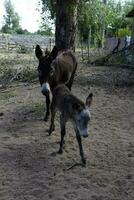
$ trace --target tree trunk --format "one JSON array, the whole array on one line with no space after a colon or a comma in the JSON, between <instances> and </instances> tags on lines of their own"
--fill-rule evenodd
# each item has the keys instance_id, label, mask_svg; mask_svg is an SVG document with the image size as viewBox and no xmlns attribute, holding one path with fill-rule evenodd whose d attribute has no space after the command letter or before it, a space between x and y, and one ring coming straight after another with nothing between
<instances>
[{"instance_id":1,"label":"tree trunk","mask_svg":"<svg viewBox=\"0 0 134 200\"><path fill-rule=\"evenodd\" d=\"M134 16L133 18L132 21L133 19L132 26L132 31L131 40L131 44L134 44Z\"/></svg>"},{"instance_id":2,"label":"tree trunk","mask_svg":"<svg viewBox=\"0 0 134 200\"><path fill-rule=\"evenodd\" d=\"M105 32L106 28L105 30L105 24L103 24L102 28L101 37L102 35L101 47L104 48L104 44L105 36ZM106 5L107 5L107 0L103 0L103 4Z\"/></svg>"},{"instance_id":3,"label":"tree trunk","mask_svg":"<svg viewBox=\"0 0 134 200\"><path fill-rule=\"evenodd\" d=\"M78 1L80 0L57 0L56 9L56 31L55 35L56 39L56 45L58 49L70 49L75 50L75 43L76 29L76 25L77 9Z\"/></svg>"}]
</instances>

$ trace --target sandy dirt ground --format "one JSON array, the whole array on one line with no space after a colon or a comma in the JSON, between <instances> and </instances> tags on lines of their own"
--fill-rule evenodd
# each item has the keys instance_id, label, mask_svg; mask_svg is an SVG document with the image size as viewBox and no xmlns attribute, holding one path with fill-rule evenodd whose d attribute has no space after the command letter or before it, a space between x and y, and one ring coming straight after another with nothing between
<instances>
[{"instance_id":1,"label":"sandy dirt ground","mask_svg":"<svg viewBox=\"0 0 134 200\"><path fill-rule=\"evenodd\" d=\"M59 146L60 135L59 120L59 114L57 114L56 121L56 129L51 136L48 136L47 130L50 122L43 122L44 113L40 109L45 100L43 96L40 92L40 87L38 83L32 84L26 84L14 85L6 90L0 90L0 200L89 200L134 200L134 87L112 88L85 84L81 84L75 81L73 88L73 93L77 96L84 100L91 90L94 95L94 100L91 108L92 118L90 125L90 133L89 137L83 140L83 146L87 162L87 166L83 167L79 165L68 169L76 163L81 162L77 143L72 125L68 122L67 129L66 142L64 148L64 153L61 155L57 154Z\"/></svg>"}]
</instances>

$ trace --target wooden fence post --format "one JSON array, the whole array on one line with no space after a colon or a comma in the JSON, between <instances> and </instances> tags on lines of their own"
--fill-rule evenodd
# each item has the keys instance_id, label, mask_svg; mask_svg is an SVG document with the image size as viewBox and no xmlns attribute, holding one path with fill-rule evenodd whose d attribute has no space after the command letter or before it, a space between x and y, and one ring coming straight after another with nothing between
<instances>
[{"instance_id":1,"label":"wooden fence post","mask_svg":"<svg viewBox=\"0 0 134 200\"><path fill-rule=\"evenodd\" d=\"M82 59L82 63L84 61L83 50L83 43L81 38L81 49Z\"/></svg>"},{"instance_id":2,"label":"wooden fence post","mask_svg":"<svg viewBox=\"0 0 134 200\"><path fill-rule=\"evenodd\" d=\"M52 42L50 37L49 41L50 51L51 51L52 46Z\"/></svg>"}]
</instances>

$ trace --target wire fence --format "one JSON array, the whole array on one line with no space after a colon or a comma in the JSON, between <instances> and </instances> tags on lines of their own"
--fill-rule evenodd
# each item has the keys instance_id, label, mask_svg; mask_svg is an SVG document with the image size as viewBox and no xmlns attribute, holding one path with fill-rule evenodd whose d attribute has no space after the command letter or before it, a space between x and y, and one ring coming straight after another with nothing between
<instances>
[{"instance_id":1,"label":"wire fence","mask_svg":"<svg viewBox=\"0 0 134 200\"><path fill-rule=\"evenodd\" d=\"M54 37L47 37L39 35L14 35L4 34L0 34L0 51L6 50L7 51L19 51L19 50L23 52L23 51L27 49L27 51L31 51L32 52L37 44L41 45L42 48L48 48L50 50L52 49L55 43L55 41Z\"/></svg>"},{"instance_id":2,"label":"wire fence","mask_svg":"<svg viewBox=\"0 0 134 200\"><path fill-rule=\"evenodd\" d=\"M45 50L47 48L50 52L55 44L55 39L54 37L50 37L38 35L21 35L15 34L17 35L4 34L0 34L0 51L6 51L10 52L13 51L19 53L33 53L37 44L38 44L42 47L41 48ZM90 40L86 41L83 42L83 41L77 38L76 43L76 52L80 61L82 62L91 63L98 59L107 55L114 51L119 51L125 47L129 45L126 40L126 38L117 38L113 37L111 38L107 38L104 43L103 46L98 48L97 45L93 44L92 45Z\"/></svg>"}]
</instances>

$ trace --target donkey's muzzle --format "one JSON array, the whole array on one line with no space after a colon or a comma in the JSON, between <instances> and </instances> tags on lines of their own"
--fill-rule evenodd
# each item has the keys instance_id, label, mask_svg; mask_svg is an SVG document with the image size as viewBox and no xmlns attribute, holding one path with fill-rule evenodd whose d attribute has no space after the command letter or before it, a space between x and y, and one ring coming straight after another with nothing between
<instances>
[{"instance_id":1,"label":"donkey's muzzle","mask_svg":"<svg viewBox=\"0 0 134 200\"><path fill-rule=\"evenodd\" d=\"M42 94L46 96L50 95L49 94L49 90L41 90Z\"/></svg>"},{"instance_id":2,"label":"donkey's muzzle","mask_svg":"<svg viewBox=\"0 0 134 200\"><path fill-rule=\"evenodd\" d=\"M88 134L82 136L85 138L89 137L88 136Z\"/></svg>"},{"instance_id":3,"label":"donkey's muzzle","mask_svg":"<svg viewBox=\"0 0 134 200\"><path fill-rule=\"evenodd\" d=\"M42 86L41 90L42 94L46 96L49 95L50 91L50 87L48 83L46 82L47 83L43 83Z\"/></svg>"}]
</instances>

